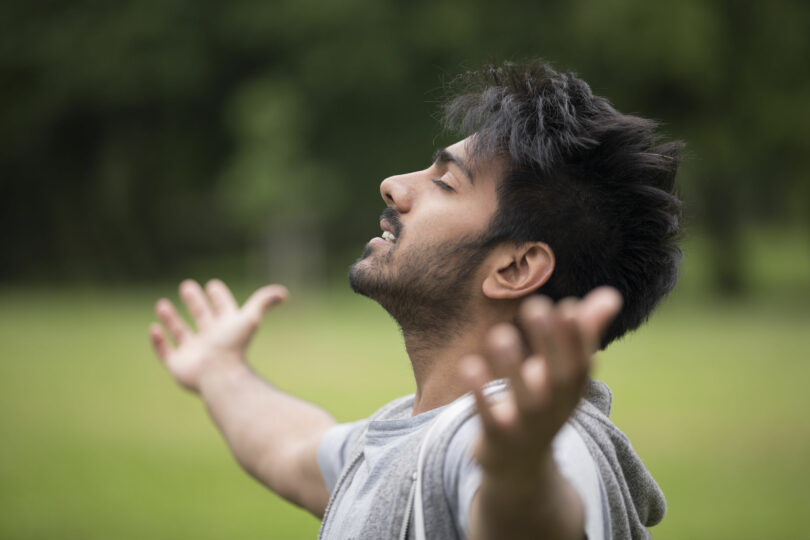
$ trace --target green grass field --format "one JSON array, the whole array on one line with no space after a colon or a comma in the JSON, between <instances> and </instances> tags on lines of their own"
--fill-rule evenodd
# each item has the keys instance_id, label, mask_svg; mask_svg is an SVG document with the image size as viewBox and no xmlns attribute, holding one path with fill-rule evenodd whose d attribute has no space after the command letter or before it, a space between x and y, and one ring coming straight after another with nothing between
<instances>
[{"instance_id":1,"label":"green grass field","mask_svg":"<svg viewBox=\"0 0 810 540\"><path fill-rule=\"evenodd\" d=\"M153 300L170 289L25 289L0 292L0 539L315 538L320 522L275 497L239 470L196 398L177 389L151 353L146 336ZM613 419L629 436L668 496L668 516L653 532L656 538L798 538L810 536L810 361L810 311L805 304L808 296L764 295L732 305L706 299L688 286L660 309L645 329L612 347L599 360L596 376L610 384L614 392ZM323 405L342 421L366 416L388 400L413 390L410 371L395 324L374 304L343 292L296 300L269 315L250 355L257 369L281 387Z\"/></svg>"}]
</instances>

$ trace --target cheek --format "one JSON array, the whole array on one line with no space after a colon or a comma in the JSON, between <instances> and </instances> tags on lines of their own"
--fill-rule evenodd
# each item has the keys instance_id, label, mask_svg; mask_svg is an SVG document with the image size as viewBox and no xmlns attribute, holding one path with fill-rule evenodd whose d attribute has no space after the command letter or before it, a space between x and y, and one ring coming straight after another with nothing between
<instances>
[{"instance_id":1,"label":"cheek","mask_svg":"<svg viewBox=\"0 0 810 540\"><path fill-rule=\"evenodd\" d=\"M486 201L477 201L478 204L468 206L458 209L448 216L447 232L455 237L462 236L478 235L483 233L487 228L491 220L495 213L496 206Z\"/></svg>"},{"instance_id":2,"label":"cheek","mask_svg":"<svg viewBox=\"0 0 810 540\"><path fill-rule=\"evenodd\" d=\"M448 197L435 200L423 205L418 215L413 214L409 221L404 222L403 236L398 244L402 247L449 240L481 234L486 230L497 209L497 203L494 187L471 196L471 194Z\"/></svg>"}]
</instances>

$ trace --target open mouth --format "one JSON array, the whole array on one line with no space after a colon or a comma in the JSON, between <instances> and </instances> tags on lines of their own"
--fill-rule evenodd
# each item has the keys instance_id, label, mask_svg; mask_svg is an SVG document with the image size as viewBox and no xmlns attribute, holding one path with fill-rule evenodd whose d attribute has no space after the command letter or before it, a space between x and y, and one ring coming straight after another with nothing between
<instances>
[{"instance_id":1,"label":"open mouth","mask_svg":"<svg viewBox=\"0 0 810 540\"><path fill-rule=\"evenodd\" d=\"M398 233L401 226L398 220L398 216L394 213L387 209L381 217L379 224L382 231L381 238L387 242L394 244L397 242Z\"/></svg>"},{"instance_id":2,"label":"open mouth","mask_svg":"<svg viewBox=\"0 0 810 540\"><path fill-rule=\"evenodd\" d=\"M378 240L388 243L392 245L397 243L398 239L401 235L402 229L402 225L399 218L399 214L394 208L388 207L381 213L379 224L382 233Z\"/></svg>"}]
</instances>

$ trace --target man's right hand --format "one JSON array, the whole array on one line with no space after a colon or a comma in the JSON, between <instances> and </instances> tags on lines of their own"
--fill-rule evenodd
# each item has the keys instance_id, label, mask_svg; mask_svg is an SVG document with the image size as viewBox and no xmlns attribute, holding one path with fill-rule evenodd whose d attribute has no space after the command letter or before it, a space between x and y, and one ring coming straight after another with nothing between
<instances>
[{"instance_id":1,"label":"man's right hand","mask_svg":"<svg viewBox=\"0 0 810 540\"><path fill-rule=\"evenodd\" d=\"M215 279L207 282L205 290L194 280L184 280L179 287L180 295L194 320L196 333L181 317L170 300L163 298L156 303L155 310L163 326L154 322L150 327L150 337L154 349L173 377L181 386L198 394L207 377L216 376L227 369L244 366L247 348L260 323L267 308L286 299L288 292L282 285L270 285L256 290L240 309L230 290L222 281ZM167 330L174 343L167 338L163 325Z\"/></svg>"},{"instance_id":2,"label":"man's right hand","mask_svg":"<svg viewBox=\"0 0 810 540\"><path fill-rule=\"evenodd\" d=\"M156 323L150 326L150 336L154 349L173 377L181 386L200 395L208 411L240 465L249 473L280 496L320 517L324 513L329 497L317 460L317 450L323 434L336 423L330 415L315 405L280 391L262 379L247 366L245 359L247 349L268 307L286 299L287 290L279 285L272 285L256 290L240 309L226 285L218 280L209 280L204 291L196 281L187 280L180 284L180 295L195 322L196 332L182 319L170 301L161 298L154 307L163 326Z\"/></svg>"}]
</instances>

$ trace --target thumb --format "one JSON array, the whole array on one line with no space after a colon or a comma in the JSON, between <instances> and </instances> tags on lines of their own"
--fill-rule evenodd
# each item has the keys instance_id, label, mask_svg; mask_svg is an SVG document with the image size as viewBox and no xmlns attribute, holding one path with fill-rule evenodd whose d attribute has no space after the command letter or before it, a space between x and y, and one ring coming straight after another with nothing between
<instances>
[{"instance_id":1,"label":"thumb","mask_svg":"<svg viewBox=\"0 0 810 540\"><path fill-rule=\"evenodd\" d=\"M281 285L275 284L263 287L254 292L245 303L242 309L243 313L254 328L260 323L263 316L267 309L271 306L282 302L286 300L289 294L286 288Z\"/></svg>"}]
</instances>

